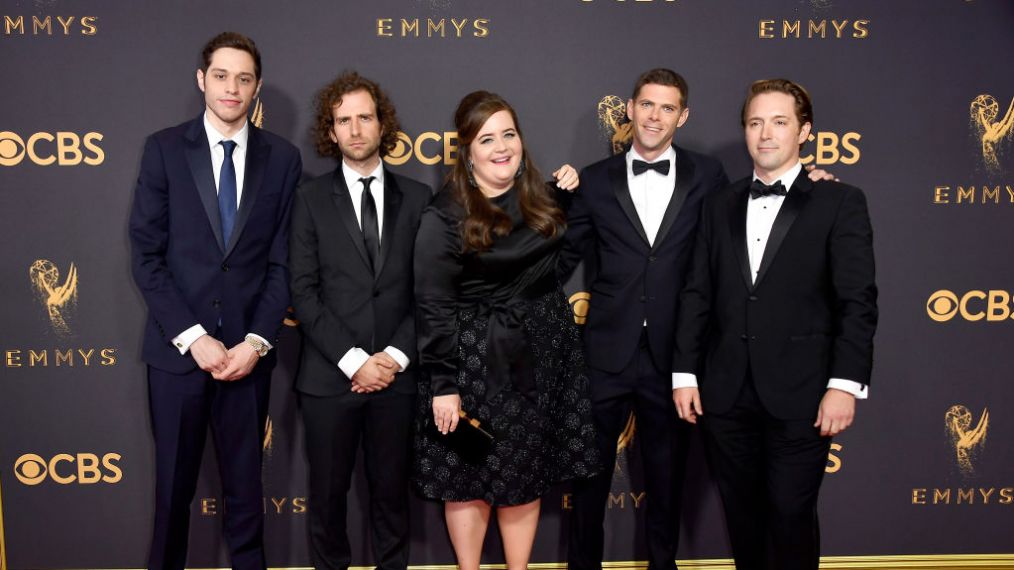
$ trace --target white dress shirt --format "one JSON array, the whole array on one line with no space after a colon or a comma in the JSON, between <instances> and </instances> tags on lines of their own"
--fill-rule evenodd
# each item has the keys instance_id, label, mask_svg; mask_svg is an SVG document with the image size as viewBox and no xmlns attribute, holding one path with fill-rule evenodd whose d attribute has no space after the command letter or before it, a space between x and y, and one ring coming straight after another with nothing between
<instances>
[{"instance_id":1,"label":"white dress shirt","mask_svg":"<svg viewBox=\"0 0 1014 570\"><path fill-rule=\"evenodd\" d=\"M748 198L746 226L746 236L752 282L756 282L764 252L775 220L786 196L778 195L769 195L756 198ZM868 387L858 382L839 378L830 378L826 388L835 388L854 395L858 399L866 399L868 395ZM781 182L787 191L791 191L792 184L802 172L802 164L798 163L771 183ZM673 389L698 386L695 374L681 373L674 373L672 381ZM753 179L762 181L755 171Z\"/></svg>"},{"instance_id":2,"label":"white dress shirt","mask_svg":"<svg viewBox=\"0 0 1014 570\"><path fill-rule=\"evenodd\" d=\"M221 141L230 140L236 143L232 156L236 177L237 198L236 203L238 208L242 198L245 169L245 160L248 146L249 132L249 123L245 122L241 129L232 138L227 138L216 129L209 120L206 112L203 118L204 125L209 144L216 191L219 187L220 172L225 159L225 151ZM186 354L193 342L207 333L203 326L199 323L190 327L172 339L172 343L182 354ZM265 345L269 350L273 347L265 338L253 333L248 334Z\"/></svg>"},{"instance_id":3,"label":"white dress shirt","mask_svg":"<svg viewBox=\"0 0 1014 570\"><path fill-rule=\"evenodd\" d=\"M365 176L357 173L342 160L342 173L349 191L358 224L362 229L362 221L361 202L364 185L361 179L371 176L375 178L370 184L370 191L376 205L379 237L383 235L384 203L384 175L383 162L379 161L375 169ZM352 347L337 362L338 367L350 380L354 375L370 357L369 353L359 347ZM410 361L403 351L393 346L388 346L383 350L398 363L401 372L409 366Z\"/></svg>"},{"instance_id":4,"label":"white dress shirt","mask_svg":"<svg viewBox=\"0 0 1014 570\"><path fill-rule=\"evenodd\" d=\"M647 161L642 157L631 147L626 156L626 168L628 189L636 211L647 236L650 245L653 245L660 227L667 208L675 191L675 151L671 146L654 161ZM634 159L648 162L669 161L670 165L668 174L664 175L654 170L648 170L638 175L633 174L632 166Z\"/></svg>"}]
</instances>

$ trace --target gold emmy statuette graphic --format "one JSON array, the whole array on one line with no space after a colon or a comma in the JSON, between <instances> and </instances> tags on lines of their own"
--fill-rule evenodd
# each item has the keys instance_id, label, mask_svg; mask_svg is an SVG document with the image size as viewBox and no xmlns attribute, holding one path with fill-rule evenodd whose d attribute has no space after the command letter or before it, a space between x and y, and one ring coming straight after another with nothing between
<instances>
[{"instance_id":1,"label":"gold emmy statuette graphic","mask_svg":"<svg viewBox=\"0 0 1014 570\"><path fill-rule=\"evenodd\" d=\"M265 423L263 445L263 452L270 453L273 447L273 439L274 433L273 422L269 416L268 416Z\"/></svg>"},{"instance_id":2,"label":"gold emmy statuette graphic","mask_svg":"<svg viewBox=\"0 0 1014 570\"><path fill-rule=\"evenodd\" d=\"M71 263L66 280L59 285L60 275L59 269L51 261L44 259L39 259L32 264L29 270L29 277L36 290L37 296L41 304L46 307L51 324L55 332L59 335L69 335L71 331L67 323L67 318L72 310L76 308L77 298L78 274L75 265Z\"/></svg>"},{"instance_id":3,"label":"gold emmy statuette graphic","mask_svg":"<svg viewBox=\"0 0 1014 570\"><path fill-rule=\"evenodd\" d=\"M3 519L2 494L2 488L0 488L0 570L7 570L5 539Z\"/></svg>"},{"instance_id":4,"label":"gold emmy statuette graphic","mask_svg":"<svg viewBox=\"0 0 1014 570\"><path fill-rule=\"evenodd\" d=\"M955 451L957 464L962 473L967 476L975 473L972 461L975 452L981 449L984 445L988 428L989 418L988 408L984 408L977 425L971 430L973 415L964 405L954 405L945 413L945 422L950 438L951 444Z\"/></svg>"},{"instance_id":5,"label":"gold emmy statuette graphic","mask_svg":"<svg viewBox=\"0 0 1014 570\"><path fill-rule=\"evenodd\" d=\"M624 152L626 146L632 138L631 125L627 118L626 109L626 103L620 97L613 95L607 95L601 99L598 105L598 114L601 128L610 138L612 153L617 154Z\"/></svg>"},{"instance_id":6,"label":"gold emmy statuette graphic","mask_svg":"<svg viewBox=\"0 0 1014 570\"><path fill-rule=\"evenodd\" d=\"M258 96L253 106L253 110L250 117L250 122L256 127L263 128L264 114L264 108L263 103Z\"/></svg>"},{"instance_id":7,"label":"gold emmy statuette graphic","mask_svg":"<svg viewBox=\"0 0 1014 570\"><path fill-rule=\"evenodd\" d=\"M999 104L996 98L988 94L981 94L974 99L970 106L970 118L973 128L981 139L983 161L988 169L995 172L1000 170L1000 165L997 155L997 146L1005 138L1010 139L1014 133L1014 99L1013 97L1003 118L998 121L996 120L999 116Z\"/></svg>"},{"instance_id":8,"label":"gold emmy statuette graphic","mask_svg":"<svg viewBox=\"0 0 1014 570\"><path fill-rule=\"evenodd\" d=\"M574 319L576 324L581 325L585 324L587 317L591 297L590 292L580 291L574 293L569 297L568 301L572 308Z\"/></svg>"}]
</instances>

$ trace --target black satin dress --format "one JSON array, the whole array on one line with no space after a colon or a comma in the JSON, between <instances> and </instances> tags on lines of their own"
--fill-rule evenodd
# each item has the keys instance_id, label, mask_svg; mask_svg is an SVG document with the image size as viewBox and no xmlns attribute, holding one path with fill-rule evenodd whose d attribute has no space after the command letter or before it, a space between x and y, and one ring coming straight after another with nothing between
<instances>
[{"instance_id":1,"label":"black satin dress","mask_svg":"<svg viewBox=\"0 0 1014 570\"><path fill-rule=\"evenodd\" d=\"M459 226L464 212L444 190L423 214L416 243L415 274L419 360L423 370L414 443L415 453L413 480L420 493L427 498L449 501L482 500L494 506L517 505L536 500L558 481L591 476L600 469L580 335L554 269L563 231L548 239L524 224L514 188L491 200L515 221L510 235L496 239L491 249L480 254L463 254ZM461 397L462 409L495 436L491 450L479 459L461 457L433 424L432 396L456 393Z\"/></svg>"}]
</instances>

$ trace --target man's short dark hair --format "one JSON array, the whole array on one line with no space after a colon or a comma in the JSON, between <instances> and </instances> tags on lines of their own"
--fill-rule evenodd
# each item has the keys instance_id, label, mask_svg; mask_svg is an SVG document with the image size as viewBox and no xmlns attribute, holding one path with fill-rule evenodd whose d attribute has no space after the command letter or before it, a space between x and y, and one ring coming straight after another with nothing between
<instances>
[{"instance_id":1,"label":"man's short dark hair","mask_svg":"<svg viewBox=\"0 0 1014 570\"><path fill-rule=\"evenodd\" d=\"M202 61L201 69L206 74L214 52L222 48L231 48L244 51L250 54L254 61L255 69L255 76L258 80L261 79L261 56L253 40L246 36L235 32L223 32L210 39L205 45L201 53Z\"/></svg>"},{"instance_id":2,"label":"man's short dark hair","mask_svg":"<svg viewBox=\"0 0 1014 570\"><path fill-rule=\"evenodd\" d=\"M792 97L795 103L794 107L796 116L801 126L807 123L813 124L813 111L811 98L805 88L789 79L768 79L755 81L750 87L741 112L741 123L745 127L747 109L752 99L761 94L774 92L783 93Z\"/></svg>"},{"instance_id":3,"label":"man's short dark hair","mask_svg":"<svg viewBox=\"0 0 1014 570\"><path fill-rule=\"evenodd\" d=\"M655 68L644 73L638 78L633 91L632 100L636 101L642 87L648 84L653 84L678 88L680 94L680 104L682 108L686 108L689 94L687 81L679 74L667 68Z\"/></svg>"}]
</instances>

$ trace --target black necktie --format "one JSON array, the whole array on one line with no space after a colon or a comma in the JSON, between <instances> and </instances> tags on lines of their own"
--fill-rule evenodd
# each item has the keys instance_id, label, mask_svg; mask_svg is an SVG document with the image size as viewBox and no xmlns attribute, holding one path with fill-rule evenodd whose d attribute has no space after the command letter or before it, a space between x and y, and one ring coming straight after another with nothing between
<instances>
[{"instance_id":1,"label":"black necktie","mask_svg":"<svg viewBox=\"0 0 1014 570\"><path fill-rule=\"evenodd\" d=\"M373 176L359 179L363 186L363 191L361 199L361 214L363 238L372 269L379 254L380 244L377 208L375 201L370 190L371 182L375 179Z\"/></svg>"},{"instance_id":2,"label":"black necktie","mask_svg":"<svg viewBox=\"0 0 1014 570\"><path fill-rule=\"evenodd\" d=\"M788 192L780 180L771 185L766 185L760 179L755 179L750 186L750 193L751 199L773 195L780 196L785 196Z\"/></svg>"},{"instance_id":3,"label":"black necktie","mask_svg":"<svg viewBox=\"0 0 1014 570\"><path fill-rule=\"evenodd\" d=\"M670 168L670 160L663 160L652 163L634 159L632 165L632 171L635 176L639 175L649 170L654 170L664 176L668 175Z\"/></svg>"}]
</instances>

